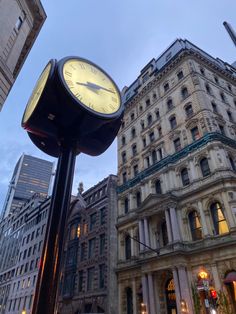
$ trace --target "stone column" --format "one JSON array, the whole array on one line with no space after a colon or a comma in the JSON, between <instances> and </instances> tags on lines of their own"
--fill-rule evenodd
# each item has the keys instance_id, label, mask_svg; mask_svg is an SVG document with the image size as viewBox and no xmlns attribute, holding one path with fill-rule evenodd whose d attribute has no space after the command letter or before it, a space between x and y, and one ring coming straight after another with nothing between
<instances>
[{"instance_id":1,"label":"stone column","mask_svg":"<svg viewBox=\"0 0 236 314\"><path fill-rule=\"evenodd\" d=\"M139 220L139 236L140 242L144 243L144 231L143 220ZM144 246L140 243L140 251L143 251L144 250Z\"/></svg>"},{"instance_id":2,"label":"stone column","mask_svg":"<svg viewBox=\"0 0 236 314\"><path fill-rule=\"evenodd\" d=\"M215 287L217 291L220 290L221 290L222 286L219 276L219 275L216 264L214 262L211 266L213 278L214 279Z\"/></svg>"},{"instance_id":3,"label":"stone column","mask_svg":"<svg viewBox=\"0 0 236 314\"><path fill-rule=\"evenodd\" d=\"M181 240L180 235L179 227L177 219L176 210L176 209L172 207L168 210L170 210L170 215L172 231L173 237L173 241L179 241Z\"/></svg>"},{"instance_id":4,"label":"stone column","mask_svg":"<svg viewBox=\"0 0 236 314\"><path fill-rule=\"evenodd\" d=\"M134 197L132 193L133 192L129 193L129 210L130 210L134 209L135 205L134 207Z\"/></svg>"},{"instance_id":5,"label":"stone column","mask_svg":"<svg viewBox=\"0 0 236 314\"><path fill-rule=\"evenodd\" d=\"M234 221L234 219L232 211L230 206L229 205L228 200L226 194L226 192L223 192L221 193L223 201L222 207L223 205L225 209L223 212L225 215L225 216L229 229L234 228L236 227Z\"/></svg>"},{"instance_id":6,"label":"stone column","mask_svg":"<svg viewBox=\"0 0 236 314\"><path fill-rule=\"evenodd\" d=\"M165 211L165 215L167 230L168 237L168 241L170 244L173 240L171 227L170 220L169 211L167 208Z\"/></svg>"},{"instance_id":7,"label":"stone column","mask_svg":"<svg viewBox=\"0 0 236 314\"><path fill-rule=\"evenodd\" d=\"M145 244L148 246L150 246L149 229L149 226L147 218L144 218L144 228Z\"/></svg>"},{"instance_id":8,"label":"stone column","mask_svg":"<svg viewBox=\"0 0 236 314\"><path fill-rule=\"evenodd\" d=\"M137 307L136 292L136 286L135 277L132 281L132 293L133 291L132 296L133 300L132 298L133 304L133 313L136 314L137 312Z\"/></svg>"},{"instance_id":9,"label":"stone column","mask_svg":"<svg viewBox=\"0 0 236 314\"><path fill-rule=\"evenodd\" d=\"M118 284L118 314L122 314L123 313L122 308L122 285L119 281Z\"/></svg>"},{"instance_id":10,"label":"stone column","mask_svg":"<svg viewBox=\"0 0 236 314\"><path fill-rule=\"evenodd\" d=\"M171 271L173 271L173 276L175 288L176 301L177 311L179 313L181 313L180 307L180 303L181 297L179 283L178 273L176 269L175 268Z\"/></svg>"},{"instance_id":11,"label":"stone column","mask_svg":"<svg viewBox=\"0 0 236 314\"><path fill-rule=\"evenodd\" d=\"M148 286L149 294L150 310L150 314L156 314L155 308L154 291L153 282L153 278L151 273L149 273L148 276Z\"/></svg>"},{"instance_id":12,"label":"stone column","mask_svg":"<svg viewBox=\"0 0 236 314\"><path fill-rule=\"evenodd\" d=\"M186 302L188 310L188 313L193 313L193 310L191 298L190 292L191 294L191 289L190 289L188 281L187 274L185 267L181 266L182 267L178 267L179 281L180 290L180 294L183 300Z\"/></svg>"},{"instance_id":13,"label":"stone column","mask_svg":"<svg viewBox=\"0 0 236 314\"><path fill-rule=\"evenodd\" d=\"M131 256L134 256L134 239L133 241L134 235L133 228L131 228L130 231L130 235L131 239L130 237L131 243Z\"/></svg>"},{"instance_id":14,"label":"stone column","mask_svg":"<svg viewBox=\"0 0 236 314\"><path fill-rule=\"evenodd\" d=\"M143 298L143 302L146 306L147 312L147 314L150 314L149 301L148 293L148 289L147 278L145 274L143 274L142 277L142 288Z\"/></svg>"},{"instance_id":15,"label":"stone column","mask_svg":"<svg viewBox=\"0 0 236 314\"><path fill-rule=\"evenodd\" d=\"M209 236L210 234L207 227L205 214L204 213L202 203L201 201L198 201L198 206L200 214L201 222L203 236Z\"/></svg>"}]
</instances>

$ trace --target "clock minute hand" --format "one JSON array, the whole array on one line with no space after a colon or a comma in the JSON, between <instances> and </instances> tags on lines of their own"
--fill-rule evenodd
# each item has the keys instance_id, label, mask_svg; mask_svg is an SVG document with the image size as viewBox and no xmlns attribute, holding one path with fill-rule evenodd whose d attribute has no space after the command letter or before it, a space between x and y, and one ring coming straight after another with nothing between
<instances>
[{"instance_id":1,"label":"clock minute hand","mask_svg":"<svg viewBox=\"0 0 236 314\"><path fill-rule=\"evenodd\" d=\"M115 93L115 92L109 89L104 87L91 82L87 82L87 86L98 90L102 89L103 90L113 93Z\"/></svg>"}]
</instances>

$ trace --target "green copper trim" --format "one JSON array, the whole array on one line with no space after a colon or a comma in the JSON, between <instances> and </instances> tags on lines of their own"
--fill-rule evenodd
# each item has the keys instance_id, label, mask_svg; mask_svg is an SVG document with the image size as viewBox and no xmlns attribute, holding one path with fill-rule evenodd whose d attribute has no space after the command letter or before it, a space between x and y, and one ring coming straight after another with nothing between
<instances>
[{"instance_id":1,"label":"green copper trim","mask_svg":"<svg viewBox=\"0 0 236 314\"><path fill-rule=\"evenodd\" d=\"M141 181L150 175L158 171L169 164L173 164L180 160L181 158L185 157L189 154L204 146L208 143L214 141L219 141L228 146L232 147L236 149L236 141L221 134L220 133L212 132L213 133L208 133L201 138L195 141L172 155L168 156L164 158L158 162L152 165L143 171L137 174L133 179L129 180L125 183L117 188L117 193L121 193L130 188L135 186L136 185Z\"/></svg>"}]
</instances>

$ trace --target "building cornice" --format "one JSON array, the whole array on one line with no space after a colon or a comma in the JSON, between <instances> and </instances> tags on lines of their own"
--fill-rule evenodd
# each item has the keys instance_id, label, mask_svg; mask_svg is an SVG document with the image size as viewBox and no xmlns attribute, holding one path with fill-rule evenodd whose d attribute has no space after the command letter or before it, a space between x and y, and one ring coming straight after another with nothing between
<instances>
[{"instance_id":1,"label":"building cornice","mask_svg":"<svg viewBox=\"0 0 236 314\"><path fill-rule=\"evenodd\" d=\"M211 142L218 141L225 145L236 149L236 141L219 133L213 132L212 133L208 133L198 140L188 145L182 149L178 152L173 154L166 157L142 171L136 176L132 179L127 181L125 184L118 186L117 190L118 194L119 194L135 186L145 179L163 168L168 165L174 164L191 153Z\"/></svg>"}]
</instances>

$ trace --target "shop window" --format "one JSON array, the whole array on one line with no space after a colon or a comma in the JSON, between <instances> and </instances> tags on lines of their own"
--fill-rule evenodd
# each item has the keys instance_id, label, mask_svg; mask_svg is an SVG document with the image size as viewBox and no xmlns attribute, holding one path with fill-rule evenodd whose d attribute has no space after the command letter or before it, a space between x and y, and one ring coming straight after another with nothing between
<instances>
[{"instance_id":1,"label":"shop window","mask_svg":"<svg viewBox=\"0 0 236 314\"><path fill-rule=\"evenodd\" d=\"M158 194L162 194L161 184L160 180L156 180L155 183L155 192Z\"/></svg>"},{"instance_id":2,"label":"shop window","mask_svg":"<svg viewBox=\"0 0 236 314\"><path fill-rule=\"evenodd\" d=\"M210 170L207 158L202 158L200 162L200 166L203 177L208 176L210 174Z\"/></svg>"},{"instance_id":3,"label":"shop window","mask_svg":"<svg viewBox=\"0 0 236 314\"><path fill-rule=\"evenodd\" d=\"M200 221L198 214L196 210L194 210L190 212L188 216L189 220L190 227L192 238L193 242L194 241L202 239L202 229Z\"/></svg>"},{"instance_id":4,"label":"shop window","mask_svg":"<svg viewBox=\"0 0 236 314\"><path fill-rule=\"evenodd\" d=\"M129 235L128 234L125 238L125 256L126 260L130 259L131 257L131 239Z\"/></svg>"},{"instance_id":5,"label":"shop window","mask_svg":"<svg viewBox=\"0 0 236 314\"><path fill-rule=\"evenodd\" d=\"M229 232L229 230L224 214L220 203L218 202L214 202L210 207L210 209L213 221L214 228L214 232L217 236L218 235L224 234Z\"/></svg>"},{"instance_id":6,"label":"shop window","mask_svg":"<svg viewBox=\"0 0 236 314\"><path fill-rule=\"evenodd\" d=\"M190 182L188 174L188 172L187 168L184 168L181 172L181 177L183 186L185 186L189 184Z\"/></svg>"}]
</instances>

